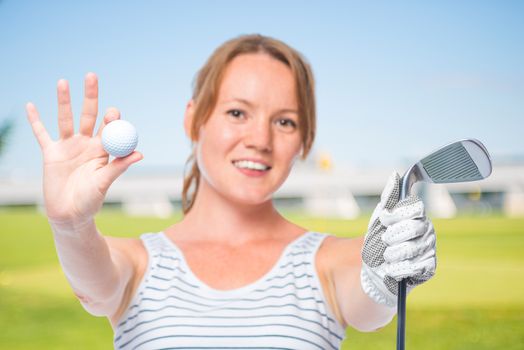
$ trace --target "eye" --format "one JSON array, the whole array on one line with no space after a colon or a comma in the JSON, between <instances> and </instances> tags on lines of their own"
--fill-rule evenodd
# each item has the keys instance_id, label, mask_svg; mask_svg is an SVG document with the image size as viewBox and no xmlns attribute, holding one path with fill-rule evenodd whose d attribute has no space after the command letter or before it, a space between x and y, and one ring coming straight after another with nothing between
<instances>
[{"instance_id":1,"label":"eye","mask_svg":"<svg viewBox=\"0 0 524 350\"><path fill-rule=\"evenodd\" d=\"M226 113L236 119L239 119L243 117L244 116L244 112L240 110L236 109L230 109L232 110L228 110Z\"/></svg>"},{"instance_id":2,"label":"eye","mask_svg":"<svg viewBox=\"0 0 524 350\"><path fill-rule=\"evenodd\" d=\"M296 129L297 128L297 124L294 120L287 118L282 118L277 120L277 125L281 128L287 131L292 131Z\"/></svg>"}]
</instances>

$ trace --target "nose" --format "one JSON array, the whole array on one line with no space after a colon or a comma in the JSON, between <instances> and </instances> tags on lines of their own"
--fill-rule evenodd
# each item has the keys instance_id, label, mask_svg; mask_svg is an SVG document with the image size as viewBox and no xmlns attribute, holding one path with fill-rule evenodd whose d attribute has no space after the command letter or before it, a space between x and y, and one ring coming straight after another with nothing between
<instances>
[{"instance_id":1,"label":"nose","mask_svg":"<svg viewBox=\"0 0 524 350\"><path fill-rule=\"evenodd\" d=\"M246 147L255 149L260 152L264 152L266 153L272 151L272 142L273 136L272 132L271 123L266 120L260 120L258 121L253 121L249 127L246 134L245 138L244 143Z\"/></svg>"}]
</instances>

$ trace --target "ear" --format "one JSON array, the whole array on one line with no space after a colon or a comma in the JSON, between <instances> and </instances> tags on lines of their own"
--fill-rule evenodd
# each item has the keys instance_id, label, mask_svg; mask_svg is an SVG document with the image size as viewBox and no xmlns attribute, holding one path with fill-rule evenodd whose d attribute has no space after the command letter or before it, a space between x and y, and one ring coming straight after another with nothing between
<instances>
[{"instance_id":1,"label":"ear","mask_svg":"<svg viewBox=\"0 0 524 350\"><path fill-rule=\"evenodd\" d=\"M192 141L195 141L191 135L191 131L193 123L194 109L194 102L192 98L187 104L184 116L184 127L186 136Z\"/></svg>"},{"instance_id":2,"label":"ear","mask_svg":"<svg viewBox=\"0 0 524 350\"><path fill-rule=\"evenodd\" d=\"M300 160L304 160L304 146L302 143L299 153L297 154L297 158L302 159Z\"/></svg>"}]
</instances>

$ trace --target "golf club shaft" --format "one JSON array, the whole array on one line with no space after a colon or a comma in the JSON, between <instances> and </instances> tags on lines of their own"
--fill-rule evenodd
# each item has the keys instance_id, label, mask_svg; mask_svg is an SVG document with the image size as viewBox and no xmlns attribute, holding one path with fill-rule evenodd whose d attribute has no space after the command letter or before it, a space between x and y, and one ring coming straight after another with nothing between
<instances>
[{"instance_id":1,"label":"golf club shaft","mask_svg":"<svg viewBox=\"0 0 524 350\"><path fill-rule=\"evenodd\" d=\"M407 290L406 285L406 279L402 279L398 284L397 320L397 350L405 350L405 335L406 313L406 294Z\"/></svg>"},{"instance_id":2,"label":"golf club shaft","mask_svg":"<svg viewBox=\"0 0 524 350\"><path fill-rule=\"evenodd\" d=\"M397 350L405 350L405 339L406 317L406 311L407 287L406 280L404 279L398 282L398 286L397 311ZM400 191L399 200L405 199L409 194L411 189L411 185L413 185L409 183L409 178L414 168L412 168L402 177L400 184Z\"/></svg>"}]
</instances>

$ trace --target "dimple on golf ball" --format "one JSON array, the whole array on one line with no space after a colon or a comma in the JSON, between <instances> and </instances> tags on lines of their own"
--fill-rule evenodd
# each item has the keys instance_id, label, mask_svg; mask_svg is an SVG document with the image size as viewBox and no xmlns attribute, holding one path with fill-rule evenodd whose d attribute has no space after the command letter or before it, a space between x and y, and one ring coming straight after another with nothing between
<instances>
[{"instance_id":1,"label":"dimple on golf ball","mask_svg":"<svg viewBox=\"0 0 524 350\"><path fill-rule=\"evenodd\" d=\"M133 152L137 145L138 141L138 135L134 126L130 123L124 120L116 120L109 123L103 128L102 135L102 144L107 153L118 158L125 157Z\"/></svg>"}]
</instances>

